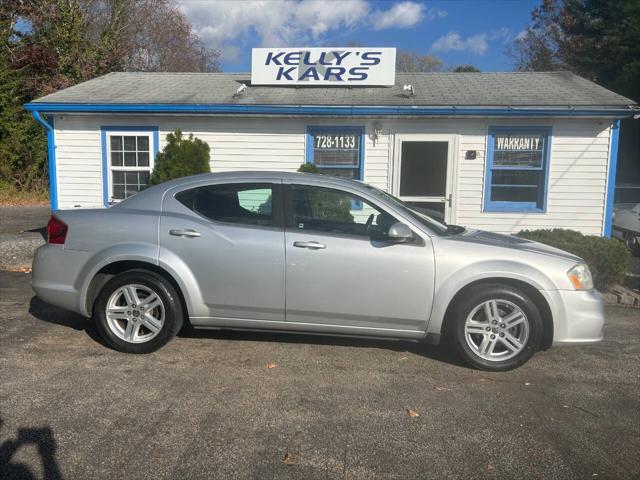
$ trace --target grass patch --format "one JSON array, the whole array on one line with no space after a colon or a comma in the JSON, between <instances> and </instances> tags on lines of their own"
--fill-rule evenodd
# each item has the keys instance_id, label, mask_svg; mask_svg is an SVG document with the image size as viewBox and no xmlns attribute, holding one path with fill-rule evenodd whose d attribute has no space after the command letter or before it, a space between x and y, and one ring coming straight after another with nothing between
<instances>
[{"instance_id":1,"label":"grass patch","mask_svg":"<svg viewBox=\"0 0 640 480\"><path fill-rule=\"evenodd\" d=\"M15 186L0 182L0 206L26 206L31 205L35 206L40 205L49 205L49 196L46 190L27 191L23 190L18 190Z\"/></svg>"}]
</instances>

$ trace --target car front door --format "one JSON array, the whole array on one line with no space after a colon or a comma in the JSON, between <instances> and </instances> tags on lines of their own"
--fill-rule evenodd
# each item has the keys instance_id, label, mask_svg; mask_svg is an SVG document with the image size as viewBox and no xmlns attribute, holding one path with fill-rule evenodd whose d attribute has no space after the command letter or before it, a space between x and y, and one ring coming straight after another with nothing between
<instances>
[{"instance_id":1,"label":"car front door","mask_svg":"<svg viewBox=\"0 0 640 480\"><path fill-rule=\"evenodd\" d=\"M281 182L262 181L203 184L171 190L165 195L159 231L160 243L160 263L180 268L179 274L185 282L189 281L189 295L202 300L190 312L194 324L202 324L202 318L230 319L227 323L218 321L214 325L249 326L245 320L270 321L285 321L284 288L285 282L284 235L280 192Z\"/></svg>"},{"instance_id":2,"label":"car front door","mask_svg":"<svg viewBox=\"0 0 640 480\"><path fill-rule=\"evenodd\" d=\"M331 188L298 183L285 185L286 225L285 233L286 263L286 320L302 328L345 333L398 336L411 336L425 331L432 305L434 276L433 251L429 239L416 235L415 241L407 243L395 243L384 238L384 234L397 219L382 208L356 194L337 188Z\"/></svg>"}]
</instances>

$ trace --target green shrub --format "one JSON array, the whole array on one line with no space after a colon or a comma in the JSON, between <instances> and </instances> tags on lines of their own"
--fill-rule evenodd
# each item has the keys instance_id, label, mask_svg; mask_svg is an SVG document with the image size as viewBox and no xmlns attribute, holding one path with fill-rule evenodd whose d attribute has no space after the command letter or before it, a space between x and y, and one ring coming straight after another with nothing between
<instances>
[{"instance_id":1,"label":"green shrub","mask_svg":"<svg viewBox=\"0 0 640 480\"><path fill-rule=\"evenodd\" d=\"M174 133L167 134L167 142L162 152L157 155L153 172L150 181L152 185L160 184L169 180L201 173L206 173L210 172L209 158L209 145L191 134L186 139L178 128Z\"/></svg>"},{"instance_id":2,"label":"green shrub","mask_svg":"<svg viewBox=\"0 0 640 480\"><path fill-rule=\"evenodd\" d=\"M564 250L580 257L587 263L592 273L595 287L604 292L614 285L623 281L629 260L629 253L622 243L614 239L595 236L586 236L577 231L561 229L523 230L517 236L545 244Z\"/></svg>"},{"instance_id":3,"label":"green shrub","mask_svg":"<svg viewBox=\"0 0 640 480\"><path fill-rule=\"evenodd\" d=\"M312 173L316 174L320 173L318 167L314 164L306 163L302 163L298 169L298 172L308 173Z\"/></svg>"}]
</instances>

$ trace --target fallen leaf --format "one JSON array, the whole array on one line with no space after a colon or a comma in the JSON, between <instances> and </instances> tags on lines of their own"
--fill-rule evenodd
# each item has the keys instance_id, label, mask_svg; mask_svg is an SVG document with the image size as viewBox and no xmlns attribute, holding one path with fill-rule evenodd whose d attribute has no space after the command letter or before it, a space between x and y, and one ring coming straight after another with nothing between
<instances>
[{"instance_id":1,"label":"fallen leaf","mask_svg":"<svg viewBox=\"0 0 640 480\"><path fill-rule=\"evenodd\" d=\"M440 386L437 386L433 388L437 391L444 391L449 390L448 388Z\"/></svg>"},{"instance_id":2,"label":"fallen leaf","mask_svg":"<svg viewBox=\"0 0 640 480\"><path fill-rule=\"evenodd\" d=\"M421 415L415 410L411 409L407 409L407 413L410 417L415 418L413 417L418 417Z\"/></svg>"},{"instance_id":3,"label":"fallen leaf","mask_svg":"<svg viewBox=\"0 0 640 480\"><path fill-rule=\"evenodd\" d=\"M294 464L294 456L290 452L286 452L283 459L282 458L282 462L288 465L290 465Z\"/></svg>"},{"instance_id":4,"label":"fallen leaf","mask_svg":"<svg viewBox=\"0 0 640 480\"><path fill-rule=\"evenodd\" d=\"M279 366L276 363L270 362L266 364L266 368L269 369L277 368Z\"/></svg>"},{"instance_id":5,"label":"fallen leaf","mask_svg":"<svg viewBox=\"0 0 640 480\"><path fill-rule=\"evenodd\" d=\"M26 274L31 273L31 268L29 267L16 267L12 268L9 268L8 271L26 273Z\"/></svg>"}]
</instances>

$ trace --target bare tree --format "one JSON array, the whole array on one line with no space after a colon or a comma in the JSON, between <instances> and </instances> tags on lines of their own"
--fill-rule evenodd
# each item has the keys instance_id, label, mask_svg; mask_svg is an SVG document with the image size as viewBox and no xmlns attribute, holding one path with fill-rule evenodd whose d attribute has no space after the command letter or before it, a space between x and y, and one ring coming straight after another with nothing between
<instances>
[{"instance_id":1,"label":"bare tree","mask_svg":"<svg viewBox=\"0 0 640 480\"><path fill-rule=\"evenodd\" d=\"M441 71L443 65L441 60L434 56L428 55L424 55L414 52L407 52L399 49L396 54L396 68L398 72L434 72Z\"/></svg>"}]
</instances>

